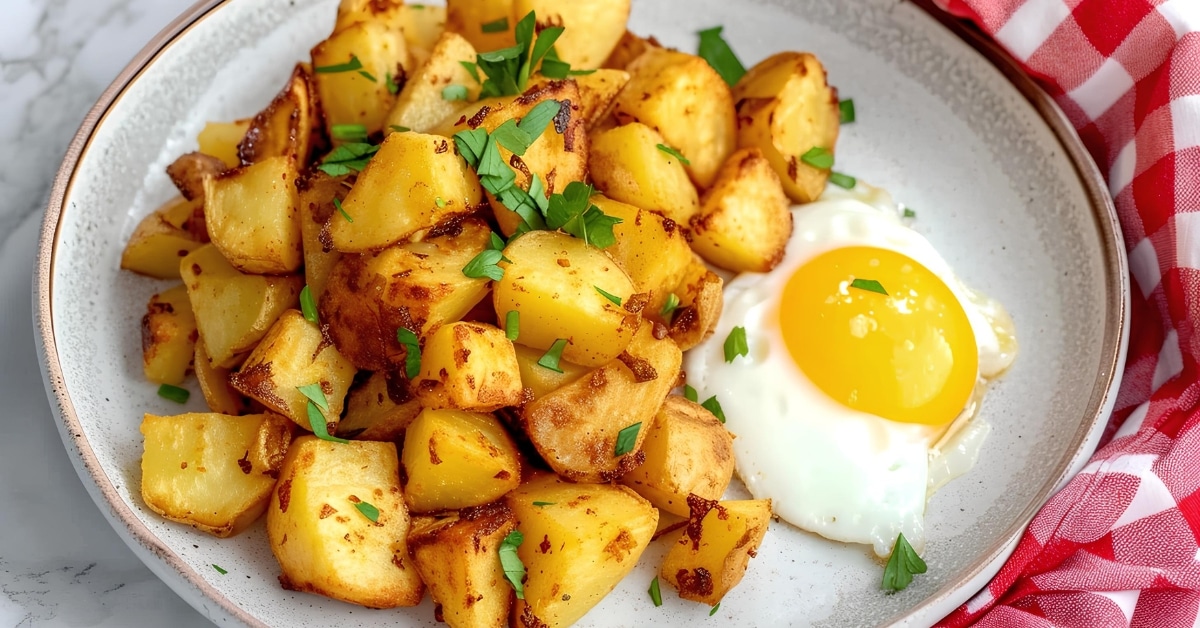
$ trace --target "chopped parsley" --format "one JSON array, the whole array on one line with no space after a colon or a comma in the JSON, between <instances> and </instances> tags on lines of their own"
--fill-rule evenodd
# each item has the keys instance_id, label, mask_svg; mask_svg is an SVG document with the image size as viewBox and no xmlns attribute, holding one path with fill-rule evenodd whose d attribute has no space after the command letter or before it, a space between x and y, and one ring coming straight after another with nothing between
<instances>
[{"instance_id":1,"label":"chopped parsley","mask_svg":"<svg viewBox=\"0 0 1200 628\"><path fill-rule=\"evenodd\" d=\"M599 248L606 248L616 242L612 228L623 220L605 214L595 205L590 200L593 190L592 186L576 181L568 183L562 194L551 195L545 222L550 229L560 229Z\"/></svg>"},{"instance_id":2,"label":"chopped parsley","mask_svg":"<svg viewBox=\"0 0 1200 628\"><path fill-rule=\"evenodd\" d=\"M452 84L444 87L441 93L443 99L447 101L465 101L468 97L468 92L465 85Z\"/></svg>"},{"instance_id":3,"label":"chopped parsley","mask_svg":"<svg viewBox=\"0 0 1200 628\"><path fill-rule=\"evenodd\" d=\"M314 68L314 72L319 73L341 73L362 70L364 67L357 56L352 54L349 61L347 63L325 66L318 66Z\"/></svg>"},{"instance_id":4,"label":"chopped parsley","mask_svg":"<svg viewBox=\"0 0 1200 628\"><path fill-rule=\"evenodd\" d=\"M341 141L359 142L367 140L368 134L365 125L359 124L334 124L331 128L331 132L333 139Z\"/></svg>"},{"instance_id":5,"label":"chopped parsley","mask_svg":"<svg viewBox=\"0 0 1200 628\"><path fill-rule=\"evenodd\" d=\"M219 574L224 575L228 574L228 571L225 569L216 564L211 565Z\"/></svg>"},{"instance_id":6,"label":"chopped parsley","mask_svg":"<svg viewBox=\"0 0 1200 628\"><path fill-rule=\"evenodd\" d=\"M801 157L801 161L810 166L819 169L827 169L831 168L834 162L834 154L827 149L820 147L814 147L805 152Z\"/></svg>"},{"instance_id":7,"label":"chopped parsley","mask_svg":"<svg viewBox=\"0 0 1200 628\"><path fill-rule=\"evenodd\" d=\"M673 314L680 304L679 297L673 293L669 293L659 313L661 317L669 323Z\"/></svg>"},{"instance_id":8,"label":"chopped parsley","mask_svg":"<svg viewBox=\"0 0 1200 628\"><path fill-rule=\"evenodd\" d=\"M676 149L665 144L660 143L656 145L657 149L675 158L683 165L691 165L689 160L685 157Z\"/></svg>"},{"instance_id":9,"label":"chopped parsley","mask_svg":"<svg viewBox=\"0 0 1200 628\"><path fill-rule=\"evenodd\" d=\"M910 208L903 208L903 218L916 218L916 212Z\"/></svg>"},{"instance_id":10,"label":"chopped parsley","mask_svg":"<svg viewBox=\"0 0 1200 628\"><path fill-rule=\"evenodd\" d=\"M350 215L343 207L340 199L334 197L333 202L334 206L345 220L350 223L354 223L354 219Z\"/></svg>"},{"instance_id":11,"label":"chopped parsley","mask_svg":"<svg viewBox=\"0 0 1200 628\"><path fill-rule=\"evenodd\" d=\"M614 456L618 457L626 454L633 450L643 423L639 422L622 429L617 436L614 452Z\"/></svg>"},{"instance_id":12,"label":"chopped parsley","mask_svg":"<svg viewBox=\"0 0 1200 628\"><path fill-rule=\"evenodd\" d=\"M547 352L538 360L537 364L542 367L559 373L563 373L560 366L561 355L568 341L561 338L555 341Z\"/></svg>"},{"instance_id":13,"label":"chopped parsley","mask_svg":"<svg viewBox=\"0 0 1200 628\"><path fill-rule=\"evenodd\" d=\"M327 420L324 413L329 412L329 406L320 382L298 387L297 390L303 394L309 400L307 404L307 412L310 428L317 437L324 440L346 444L350 441L332 436L328 432Z\"/></svg>"},{"instance_id":14,"label":"chopped parsley","mask_svg":"<svg viewBox=\"0 0 1200 628\"><path fill-rule=\"evenodd\" d=\"M398 125L390 125L389 127L392 131L399 132L407 132L412 130L408 127Z\"/></svg>"},{"instance_id":15,"label":"chopped parsley","mask_svg":"<svg viewBox=\"0 0 1200 628\"><path fill-rule=\"evenodd\" d=\"M855 177L834 171L831 171L829 177L829 182L845 189L852 189L856 186L857 182Z\"/></svg>"},{"instance_id":16,"label":"chopped parsley","mask_svg":"<svg viewBox=\"0 0 1200 628\"><path fill-rule=\"evenodd\" d=\"M303 316L308 322L319 326L319 317L317 307L309 286L306 283L300 294L300 302Z\"/></svg>"},{"instance_id":17,"label":"chopped parsley","mask_svg":"<svg viewBox=\"0 0 1200 628\"><path fill-rule=\"evenodd\" d=\"M704 401L701 405L703 407L711 413L723 424L726 422L726 418L722 408L715 395Z\"/></svg>"},{"instance_id":18,"label":"chopped parsley","mask_svg":"<svg viewBox=\"0 0 1200 628\"><path fill-rule=\"evenodd\" d=\"M735 326L730 333L723 344L725 362L731 363L739 356L748 356L748 346L745 327L739 326Z\"/></svg>"},{"instance_id":19,"label":"chopped parsley","mask_svg":"<svg viewBox=\"0 0 1200 628\"><path fill-rule=\"evenodd\" d=\"M186 403L190 396L190 391L180 387L168 384L161 384L157 392L159 396L174 402L181 404Z\"/></svg>"},{"instance_id":20,"label":"chopped parsley","mask_svg":"<svg viewBox=\"0 0 1200 628\"><path fill-rule=\"evenodd\" d=\"M498 548L499 557L505 577L514 590L518 599L525 599L524 594L523 582L526 572L525 568L517 552L524 539L523 535L519 530L514 530L507 535Z\"/></svg>"},{"instance_id":21,"label":"chopped parsley","mask_svg":"<svg viewBox=\"0 0 1200 628\"><path fill-rule=\"evenodd\" d=\"M508 261L499 250L487 249L476 255L463 269L463 274L470 278L486 278L499 282L504 276L504 269L497 266L500 261Z\"/></svg>"},{"instance_id":22,"label":"chopped parsley","mask_svg":"<svg viewBox=\"0 0 1200 628\"><path fill-rule=\"evenodd\" d=\"M735 85L747 71L731 48L721 35L723 28L719 26L699 31L699 40L698 56L706 60L709 64L725 81L731 87Z\"/></svg>"},{"instance_id":23,"label":"chopped parsley","mask_svg":"<svg viewBox=\"0 0 1200 628\"><path fill-rule=\"evenodd\" d=\"M355 501L354 505L356 508L362 515L373 523L377 523L380 513L378 509L373 505L364 501Z\"/></svg>"},{"instance_id":24,"label":"chopped parsley","mask_svg":"<svg viewBox=\"0 0 1200 628\"><path fill-rule=\"evenodd\" d=\"M389 94L395 95L399 93L401 86L395 81L396 77L389 72L385 76L385 85Z\"/></svg>"},{"instance_id":25,"label":"chopped parsley","mask_svg":"<svg viewBox=\"0 0 1200 628\"><path fill-rule=\"evenodd\" d=\"M885 568L881 587L886 591L893 592L905 589L912 581L913 575L926 573L927 565L911 546L902 533L899 534L890 557Z\"/></svg>"},{"instance_id":26,"label":"chopped parsley","mask_svg":"<svg viewBox=\"0 0 1200 628\"><path fill-rule=\"evenodd\" d=\"M505 320L505 334L507 339L511 341L515 341L518 339L520 331L520 320L519 311L515 310L507 312Z\"/></svg>"},{"instance_id":27,"label":"chopped parsley","mask_svg":"<svg viewBox=\"0 0 1200 628\"><path fill-rule=\"evenodd\" d=\"M712 607L709 613L710 617L716 614L718 611L720 607L720 603L718 601L718 604Z\"/></svg>"},{"instance_id":28,"label":"chopped parsley","mask_svg":"<svg viewBox=\"0 0 1200 628\"><path fill-rule=\"evenodd\" d=\"M405 357L405 374L408 379L412 380L416 378L420 372L421 358L419 340L416 334L408 329L401 327L396 330L397 342L405 347L406 352Z\"/></svg>"},{"instance_id":29,"label":"chopped parsley","mask_svg":"<svg viewBox=\"0 0 1200 628\"><path fill-rule=\"evenodd\" d=\"M838 102L841 125L855 122L856 116L855 111L855 107L853 99L845 99Z\"/></svg>"},{"instance_id":30,"label":"chopped parsley","mask_svg":"<svg viewBox=\"0 0 1200 628\"><path fill-rule=\"evenodd\" d=\"M550 72L556 75L561 74L564 63L553 52L553 45L565 30L561 27L549 27L537 31L535 13L531 11L514 26L514 46L495 51L478 53L475 66L488 78L482 84L481 95L485 97L518 95L524 92L532 75L541 67L545 71L543 60L552 60ZM485 27L500 28L498 21L489 23ZM507 19L503 29L507 30Z\"/></svg>"},{"instance_id":31,"label":"chopped parsley","mask_svg":"<svg viewBox=\"0 0 1200 628\"><path fill-rule=\"evenodd\" d=\"M483 33L500 33L508 30L509 26L509 22L507 17L501 17L500 19L482 24L481 29Z\"/></svg>"},{"instance_id":32,"label":"chopped parsley","mask_svg":"<svg viewBox=\"0 0 1200 628\"><path fill-rule=\"evenodd\" d=\"M370 160L379 149L378 145L360 142L353 142L340 145L328 154L322 161L318 169L333 177L341 176L362 171Z\"/></svg>"},{"instance_id":33,"label":"chopped parsley","mask_svg":"<svg viewBox=\"0 0 1200 628\"><path fill-rule=\"evenodd\" d=\"M648 592L655 607L660 607L663 605L660 587L659 578L656 576L651 582Z\"/></svg>"},{"instance_id":34,"label":"chopped parsley","mask_svg":"<svg viewBox=\"0 0 1200 628\"><path fill-rule=\"evenodd\" d=\"M439 208L446 208L447 202L440 196L435 198L435 205Z\"/></svg>"},{"instance_id":35,"label":"chopped parsley","mask_svg":"<svg viewBox=\"0 0 1200 628\"><path fill-rule=\"evenodd\" d=\"M855 278L848 287L885 295L889 294L879 281L868 279L863 279Z\"/></svg>"},{"instance_id":36,"label":"chopped parsley","mask_svg":"<svg viewBox=\"0 0 1200 628\"><path fill-rule=\"evenodd\" d=\"M622 306L622 298L616 295L610 293L602 289L597 286L594 286L595 290L609 301L618 306Z\"/></svg>"},{"instance_id":37,"label":"chopped parsley","mask_svg":"<svg viewBox=\"0 0 1200 628\"><path fill-rule=\"evenodd\" d=\"M554 505L557 503L555 502L535 501L531 504L536 507L542 507Z\"/></svg>"},{"instance_id":38,"label":"chopped parsley","mask_svg":"<svg viewBox=\"0 0 1200 628\"><path fill-rule=\"evenodd\" d=\"M684 393L684 398L694 403L698 403L698 394L695 388L690 385L685 384L683 389Z\"/></svg>"}]
</instances>

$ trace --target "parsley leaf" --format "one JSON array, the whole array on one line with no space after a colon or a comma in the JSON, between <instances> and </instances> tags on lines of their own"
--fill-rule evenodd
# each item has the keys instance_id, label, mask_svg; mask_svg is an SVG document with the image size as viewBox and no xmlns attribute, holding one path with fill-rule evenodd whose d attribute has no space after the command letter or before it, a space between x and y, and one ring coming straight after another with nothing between
<instances>
[{"instance_id":1,"label":"parsley leaf","mask_svg":"<svg viewBox=\"0 0 1200 628\"><path fill-rule=\"evenodd\" d=\"M477 69L488 77L482 84L481 95L487 97L513 95L519 95L527 88L529 79L540 67L557 77L569 71L569 65L561 61L553 51L554 44L564 31L563 27L549 27L537 32L535 12L531 11L518 21L513 30L515 45L498 51L479 53L476 58ZM496 21L483 26L498 29L500 24ZM549 68L545 67L546 61L550 61ZM507 31L507 20L503 25Z\"/></svg>"},{"instance_id":2,"label":"parsley leaf","mask_svg":"<svg viewBox=\"0 0 1200 628\"><path fill-rule=\"evenodd\" d=\"M228 571L225 569L216 564L211 565L219 574L224 575L228 574Z\"/></svg>"},{"instance_id":3,"label":"parsley leaf","mask_svg":"<svg viewBox=\"0 0 1200 628\"><path fill-rule=\"evenodd\" d=\"M615 238L612 227L623 220L605 214L596 206L590 203L590 198L593 190L591 186L574 180L567 185L563 193L551 195L546 216L546 224L551 229L560 229L599 248L605 248L615 243Z\"/></svg>"},{"instance_id":4,"label":"parsley leaf","mask_svg":"<svg viewBox=\"0 0 1200 628\"><path fill-rule=\"evenodd\" d=\"M561 359L561 355L568 341L560 338L555 341L547 352L538 360L537 364L542 367L559 373L563 373L559 365Z\"/></svg>"},{"instance_id":5,"label":"parsley leaf","mask_svg":"<svg viewBox=\"0 0 1200 628\"><path fill-rule=\"evenodd\" d=\"M420 372L421 358L419 340L416 334L410 330L400 327L396 332L397 342L405 347L406 352L405 361L405 371L406 377L410 380L416 379Z\"/></svg>"},{"instance_id":6,"label":"parsley leaf","mask_svg":"<svg viewBox=\"0 0 1200 628\"><path fill-rule=\"evenodd\" d=\"M622 305L622 298L618 296L608 292L602 289L597 286L594 286L595 290L615 305L620 306Z\"/></svg>"},{"instance_id":7,"label":"parsley leaf","mask_svg":"<svg viewBox=\"0 0 1200 628\"><path fill-rule=\"evenodd\" d=\"M486 129L478 128L473 130L457 132L453 137L458 152L471 167L477 168L482 158L489 137Z\"/></svg>"},{"instance_id":8,"label":"parsley leaf","mask_svg":"<svg viewBox=\"0 0 1200 628\"><path fill-rule=\"evenodd\" d=\"M309 286L306 283L300 294L300 300L302 313L305 319L311 323L319 326L319 319L317 307Z\"/></svg>"},{"instance_id":9,"label":"parsley leaf","mask_svg":"<svg viewBox=\"0 0 1200 628\"><path fill-rule=\"evenodd\" d=\"M684 384L684 398L694 403L698 403L698 394L695 388L690 385Z\"/></svg>"},{"instance_id":10,"label":"parsley leaf","mask_svg":"<svg viewBox=\"0 0 1200 628\"><path fill-rule=\"evenodd\" d=\"M332 436L328 432L327 421L324 413L329 412L329 404L319 383L307 384L296 389L309 399L307 406L307 412L310 428L317 437L324 440L346 444L350 441Z\"/></svg>"},{"instance_id":11,"label":"parsley leaf","mask_svg":"<svg viewBox=\"0 0 1200 628\"><path fill-rule=\"evenodd\" d=\"M335 177L361 171L379 149L379 146L366 143L355 142L340 145L332 151L323 159L319 169L329 175Z\"/></svg>"},{"instance_id":12,"label":"parsley leaf","mask_svg":"<svg viewBox=\"0 0 1200 628\"><path fill-rule=\"evenodd\" d=\"M848 287L885 295L889 294L879 281L868 279L863 279L855 278Z\"/></svg>"},{"instance_id":13,"label":"parsley leaf","mask_svg":"<svg viewBox=\"0 0 1200 628\"><path fill-rule=\"evenodd\" d=\"M348 63L325 66L318 66L313 69L315 73L338 73L362 70L364 67L356 55L352 54Z\"/></svg>"},{"instance_id":14,"label":"parsley leaf","mask_svg":"<svg viewBox=\"0 0 1200 628\"><path fill-rule=\"evenodd\" d=\"M668 325L673 314L680 304L679 297L673 293L669 293L661 308L659 313L662 318L666 320Z\"/></svg>"},{"instance_id":15,"label":"parsley leaf","mask_svg":"<svg viewBox=\"0 0 1200 628\"><path fill-rule=\"evenodd\" d=\"M512 310L506 313L505 330L506 338L511 341L516 341L519 336L519 330L520 322L519 311L515 310Z\"/></svg>"},{"instance_id":16,"label":"parsley leaf","mask_svg":"<svg viewBox=\"0 0 1200 628\"><path fill-rule=\"evenodd\" d=\"M521 120L518 124L519 128L527 133L534 141L541 136L547 126L562 109L562 103L556 100L550 99L541 102L534 106Z\"/></svg>"},{"instance_id":17,"label":"parsley leaf","mask_svg":"<svg viewBox=\"0 0 1200 628\"><path fill-rule=\"evenodd\" d=\"M517 552L518 547L522 544L524 537L520 531L514 530L507 535L498 548L499 557L505 577L513 588L518 599L525 599L524 594L523 582L526 572L525 568Z\"/></svg>"},{"instance_id":18,"label":"parsley leaf","mask_svg":"<svg viewBox=\"0 0 1200 628\"><path fill-rule=\"evenodd\" d=\"M385 76L385 85L389 94L395 95L398 94L401 88L400 84L396 81L396 77L389 72Z\"/></svg>"},{"instance_id":19,"label":"parsley leaf","mask_svg":"<svg viewBox=\"0 0 1200 628\"><path fill-rule=\"evenodd\" d=\"M168 384L161 384L157 394L161 397L180 404L186 403L190 396L190 392L186 389Z\"/></svg>"},{"instance_id":20,"label":"parsley leaf","mask_svg":"<svg viewBox=\"0 0 1200 628\"><path fill-rule=\"evenodd\" d=\"M829 182L845 189L852 189L856 186L857 182L855 177L843 174L835 171L831 171L829 177Z\"/></svg>"},{"instance_id":21,"label":"parsley leaf","mask_svg":"<svg viewBox=\"0 0 1200 628\"><path fill-rule=\"evenodd\" d=\"M716 417L720 423L725 424L726 420L723 410L715 395L704 401L701 405Z\"/></svg>"},{"instance_id":22,"label":"parsley leaf","mask_svg":"<svg viewBox=\"0 0 1200 628\"><path fill-rule=\"evenodd\" d=\"M542 507L554 505L556 504L556 502L534 501L531 505L538 507Z\"/></svg>"},{"instance_id":23,"label":"parsley leaf","mask_svg":"<svg viewBox=\"0 0 1200 628\"><path fill-rule=\"evenodd\" d=\"M359 124L334 124L331 128L331 133L334 140L358 142L366 140L368 135L365 125Z\"/></svg>"},{"instance_id":24,"label":"parsley leaf","mask_svg":"<svg viewBox=\"0 0 1200 628\"><path fill-rule=\"evenodd\" d=\"M465 85L452 84L444 87L441 93L443 99L447 101L465 101L468 97L468 91Z\"/></svg>"},{"instance_id":25,"label":"parsley leaf","mask_svg":"<svg viewBox=\"0 0 1200 628\"><path fill-rule=\"evenodd\" d=\"M397 125L389 125L389 127L392 131L399 132L407 132L412 130L408 127L406 127Z\"/></svg>"},{"instance_id":26,"label":"parsley leaf","mask_svg":"<svg viewBox=\"0 0 1200 628\"><path fill-rule=\"evenodd\" d=\"M333 199L333 203L341 215L347 222L352 223L354 222L353 218L350 215L343 207L340 199L336 198Z\"/></svg>"},{"instance_id":27,"label":"parsley leaf","mask_svg":"<svg viewBox=\"0 0 1200 628\"><path fill-rule=\"evenodd\" d=\"M660 607L663 605L660 587L659 578L656 576L652 581L648 590L650 596L655 607Z\"/></svg>"},{"instance_id":28,"label":"parsley leaf","mask_svg":"<svg viewBox=\"0 0 1200 628\"><path fill-rule=\"evenodd\" d=\"M380 513L378 509L373 505L364 501L355 501L354 505L356 508L362 515L373 523L377 523Z\"/></svg>"},{"instance_id":29,"label":"parsley leaf","mask_svg":"<svg viewBox=\"0 0 1200 628\"><path fill-rule=\"evenodd\" d=\"M508 17L502 17L494 21L485 23L480 26L483 33L500 33L508 30L509 26Z\"/></svg>"},{"instance_id":30,"label":"parsley leaf","mask_svg":"<svg viewBox=\"0 0 1200 628\"><path fill-rule=\"evenodd\" d=\"M508 119L491 132L490 138L509 151L519 156L523 156L534 140L525 130L520 128L516 120Z\"/></svg>"},{"instance_id":31,"label":"parsley leaf","mask_svg":"<svg viewBox=\"0 0 1200 628\"><path fill-rule=\"evenodd\" d=\"M853 99L839 100L839 105L840 123L843 124L853 123L856 119L855 107Z\"/></svg>"},{"instance_id":32,"label":"parsley leaf","mask_svg":"<svg viewBox=\"0 0 1200 628\"><path fill-rule=\"evenodd\" d=\"M618 457L626 454L633 450L642 425L643 423L639 422L620 430L617 436L614 452L614 456Z\"/></svg>"},{"instance_id":33,"label":"parsley leaf","mask_svg":"<svg viewBox=\"0 0 1200 628\"><path fill-rule=\"evenodd\" d=\"M659 150L675 158L683 165L690 165L690 161L685 157L676 149L665 144L660 144L655 145Z\"/></svg>"},{"instance_id":34,"label":"parsley leaf","mask_svg":"<svg viewBox=\"0 0 1200 628\"><path fill-rule=\"evenodd\" d=\"M822 169L826 169L831 168L834 162L834 155L827 149L820 147L814 147L805 152L801 157L801 161L806 164L815 168Z\"/></svg>"},{"instance_id":35,"label":"parsley leaf","mask_svg":"<svg viewBox=\"0 0 1200 628\"><path fill-rule=\"evenodd\" d=\"M463 269L463 274L468 277L477 279L486 277L494 281L500 281L504 275L504 270L497 265L501 260L508 261L499 250L487 249L475 256Z\"/></svg>"},{"instance_id":36,"label":"parsley leaf","mask_svg":"<svg viewBox=\"0 0 1200 628\"><path fill-rule=\"evenodd\" d=\"M910 208L905 207L903 211L903 218L916 218L916 212Z\"/></svg>"},{"instance_id":37,"label":"parsley leaf","mask_svg":"<svg viewBox=\"0 0 1200 628\"><path fill-rule=\"evenodd\" d=\"M709 64L731 87L735 85L747 71L731 48L721 35L723 27L715 27L699 31L700 42L697 55L706 60Z\"/></svg>"},{"instance_id":38,"label":"parsley leaf","mask_svg":"<svg viewBox=\"0 0 1200 628\"><path fill-rule=\"evenodd\" d=\"M720 603L718 601L718 604L717 604L711 608L709 615L710 617L716 614L718 611L720 607Z\"/></svg>"},{"instance_id":39,"label":"parsley leaf","mask_svg":"<svg viewBox=\"0 0 1200 628\"><path fill-rule=\"evenodd\" d=\"M912 581L913 575L926 573L927 565L911 546L902 533L899 534L890 557L885 568L881 588L893 592L905 589Z\"/></svg>"},{"instance_id":40,"label":"parsley leaf","mask_svg":"<svg viewBox=\"0 0 1200 628\"><path fill-rule=\"evenodd\" d=\"M741 326L735 326L731 331L724 343L724 358L727 363L731 363L739 356L745 357L749 354L745 328Z\"/></svg>"}]
</instances>

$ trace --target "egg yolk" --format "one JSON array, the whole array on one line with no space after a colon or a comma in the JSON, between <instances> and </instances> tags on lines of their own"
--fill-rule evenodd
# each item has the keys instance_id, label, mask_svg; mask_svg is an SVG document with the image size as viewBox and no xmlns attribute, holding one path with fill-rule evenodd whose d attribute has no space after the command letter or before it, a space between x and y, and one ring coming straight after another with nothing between
<instances>
[{"instance_id":1,"label":"egg yolk","mask_svg":"<svg viewBox=\"0 0 1200 628\"><path fill-rule=\"evenodd\" d=\"M786 283L780 304L778 323L790 355L806 376L830 397L854 409L899 422L944 426L954 420L967 404L976 383L979 357L974 333L962 305L944 281L923 266L897 252L869 247L846 247L823 253L799 267ZM887 295L872 290L875 281Z\"/></svg>"}]
</instances>

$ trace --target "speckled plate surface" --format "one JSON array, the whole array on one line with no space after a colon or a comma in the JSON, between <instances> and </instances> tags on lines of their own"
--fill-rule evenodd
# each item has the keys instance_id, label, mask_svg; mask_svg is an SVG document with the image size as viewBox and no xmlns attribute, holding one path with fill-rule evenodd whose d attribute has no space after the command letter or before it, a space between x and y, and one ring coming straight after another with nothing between
<instances>
[{"instance_id":1,"label":"speckled plate surface","mask_svg":"<svg viewBox=\"0 0 1200 628\"><path fill-rule=\"evenodd\" d=\"M965 282L1005 303L1016 323L1023 350L1016 365L987 398L981 414L994 426L977 467L933 496L927 514L929 572L899 595L879 592L880 569L865 547L839 545L774 523L745 578L711 619L708 608L682 602L668 592L663 608L654 608L645 590L666 547L663 540L652 545L639 568L581 622L584 626L679 625L704 622L744 626L929 624L963 602L995 573L1036 508L1090 455L1112 402L1123 360L1128 292L1123 245L1099 175L1052 104L983 43L947 28L920 6L894 0L635 0L630 29L693 51L695 30L719 24L747 65L785 48L815 51L826 65L831 83L857 102L858 122L844 127L838 148L839 169L890 190L897 199L921 210L915 228L933 242ZM264 106L309 49L331 30L337 0L208 0L175 22L131 64L90 113L67 155L48 204L35 283L36 311L47 389L67 447L84 483L118 532L158 575L214 622L286 626L435 625L430 601L413 610L372 611L281 589L261 523L236 539L220 540L158 518L139 499L140 418L143 412L176 413L181 409L158 397L141 375L138 322L149 296L167 285L118 271L119 252L139 219L175 193L162 169L177 155L193 149L203 122L248 117ZM201 409L199 393L188 406Z\"/></svg>"}]
</instances>

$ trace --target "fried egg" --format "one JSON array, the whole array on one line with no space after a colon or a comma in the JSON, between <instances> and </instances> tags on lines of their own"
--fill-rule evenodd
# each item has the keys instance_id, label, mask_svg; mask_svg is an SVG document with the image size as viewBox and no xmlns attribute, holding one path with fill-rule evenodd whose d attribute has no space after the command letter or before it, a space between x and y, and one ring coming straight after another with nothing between
<instances>
[{"instance_id":1,"label":"fried egg","mask_svg":"<svg viewBox=\"0 0 1200 628\"><path fill-rule=\"evenodd\" d=\"M860 184L857 194L829 192L821 200L793 209L794 229L783 260L772 272L742 274L727 283L724 310L713 337L686 355L687 382L704 398L717 397L733 434L737 472L755 498L771 498L775 514L794 525L836 541L870 544L878 556L888 556L900 532L919 553L924 547L924 513L928 495L973 464L990 428L974 414L989 382L1007 369L1015 357L1016 343L1011 320L1000 305L965 287L930 242L907 226L901 210L886 193ZM724 343L737 326L745 330L749 354L726 362Z\"/></svg>"}]
</instances>

